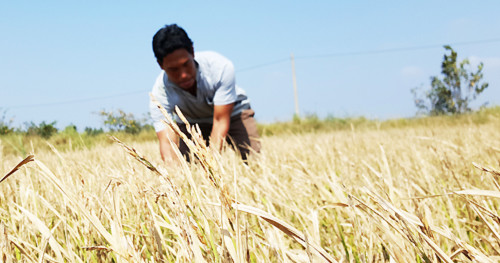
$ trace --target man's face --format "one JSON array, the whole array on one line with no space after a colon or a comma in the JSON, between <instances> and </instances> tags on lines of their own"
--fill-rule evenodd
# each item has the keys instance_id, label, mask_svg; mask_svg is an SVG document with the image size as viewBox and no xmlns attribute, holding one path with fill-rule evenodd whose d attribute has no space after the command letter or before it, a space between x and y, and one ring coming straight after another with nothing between
<instances>
[{"instance_id":1,"label":"man's face","mask_svg":"<svg viewBox=\"0 0 500 263\"><path fill-rule=\"evenodd\" d=\"M171 53L164 57L162 63L160 64L161 68L165 71L168 76L169 80L181 88L188 91L194 89L196 86L196 67L194 59L194 55L182 48L180 48Z\"/></svg>"}]
</instances>

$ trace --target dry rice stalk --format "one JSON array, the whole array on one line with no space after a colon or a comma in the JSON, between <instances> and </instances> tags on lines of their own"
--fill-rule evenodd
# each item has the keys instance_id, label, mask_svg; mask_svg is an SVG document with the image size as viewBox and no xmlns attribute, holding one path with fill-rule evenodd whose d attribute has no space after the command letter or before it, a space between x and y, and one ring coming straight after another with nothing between
<instances>
[{"instance_id":1,"label":"dry rice stalk","mask_svg":"<svg viewBox=\"0 0 500 263\"><path fill-rule=\"evenodd\" d=\"M34 161L42 171L42 175L45 175L46 179L50 182L54 184L59 191L86 217L99 233L105 238L107 242L111 244L112 248L119 257L127 259L131 259L134 258L133 250L124 248L123 244L115 242L115 238L110 234L102 224L98 217L88 211L76 197L71 193L67 191L68 187L65 187L59 179L42 163L37 160Z\"/></svg>"},{"instance_id":2,"label":"dry rice stalk","mask_svg":"<svg viewBox=\"0 0 500 263\"><path fill-rule=\"evenodd\" d=\"M390 237L393 242L392 244L397 247L398 247L399 251L393 252L386 244L386 248L390 250L389 251L392 256L397 259L397 262L407 262L408 260L403 253L399 253L406 250L398 240L399 240L394 233L390 230L391 228L397 232L401 236L406 236L406 234L403 229L402 229L396 225L396 217L388 211L385 212L390 214L385 216L379 211L357 198L351 195L349 197L355 200L360 204L355 206L366 212L369 211L368 210L372 212L385 222L388 225L382 224L377 224L377 227L381 229L386 230L388 237ZM382 238L381 241L382 243L386 243ZM392 262L395 259L391 258ZM373 216L372 216L374 218L378 218ZM370 213L366 213L370 215Z\"/></svg>"},{"instance_id":3,"label":"dry rice stalk","mask_svg":"<svg viewBox=\"0 0 500 263\"><path fill-rule=\"evenodd\" d=\"M9 240L7 232L7 229L2 221L0 221L0 261L3 262L13 262L11 257L10 255L12 254L10 244L11 241Z\"/></svg>"},{"instance_id":4,"label":"dry rice stalk","mask_svg":"<svg viewBox=\"0 0 500 263\"><path fill-rule=\"evenodd\" d=\"M453 260L443 251L442 251L440 247L434 243L435 242L420 230L421 229L416 228L416 230L429 246L433 249L440 259L444 261L444 262L453 263Z\"/></svg>"},{"instance_id":5,"label":"dry rice stalk","mask_svg":"<svg viewBox=\"0 0 500 263\"><path fill-rule=\"evenodd\" d=\"M113 140L125 148L128 153L138 161L163 179L167 182L167 186L170 193L163 196L165 196L169 202L169 207L175 215L175 220L180 230L179 234L185 241L185 248L188 252L188 258L191 262L195 256L196 261L201 260L201 258L197 259L201 254L198 250L199 246L192 246L195 242L191 234L189 220L186 210L191 205L185 202L181 197L178 188L168 176L164 175L152 164L133 148L126 145L117 138L113 136L110 136Z\"/></svg>"},{"instance_id":6,"label":"dry rice stalk","mask_svg":"<svg viewBox=\"0 0 500 263\"><path fill-rule=\"evenodd\" d=\"M232 206L233 200L226 185L225 186L222 180L222 175L224 172L221 162L217 161L215 156L206 145L202 138L201 132L198 126L195 126L199 129L191 129L192 138L195 138L194 143L188 139L184 134L186 144L192 152L194 152L201 164L209 181L217 191L220 201L224 204L223 207L225 214L229 221L229 225L233 231L234 230L235 214L232 210ZM186 126L189 124L180 110L176 106L176 114L185 122ZM176 126L174 121L170 120L171 125Z\"/></svg>"},{"instance_id":7,"label":"dry rice stalk","mask_svg":"<svg viewBox=\"0 0 500 263\"><path fill-rule=\"evenodd\" d=\"M371 192L368 192L368 196L381 205L382 208L388 212L396 214L400 217L405 219L407 221L412 224L420 227L424 227L424 225L417 216L414 215L402 210L398 209L388 202L379 196ZM438 234L451 240L454 239L450 236L449 236L447 232L439 228L428 225L427 228ZM395 219L393 215L392 217L390 218Z\"/></svg>"},{"instance_id":8,"label":"dry rice stalk","mask_svg":"<svg viewBox=\"0 0 500 263\"><path fill-rule=\"evenodd\" d=\"M419 136L415 136L416 139L425 140L427 140L442 143L444 145L448 146L456 151L460 150L458 149L460 148L456 145L447 141L437 139L433 137L431 138L432 137Z\"/></svg>"},{"instance_id":9,"label":"dry rice stalk","mask_svg":"<svg viewBox=\"0 0 500 263\"><path fill-rule=\"evenodd\" d=\"M500 216L499 216L489 209L484 206L480 205L479 203L474 200L470 199L466 199L471 203L472 203L478 208L481 210L487 215L493 219L496 223L500 225Z\"/></svg>"},{"instance_id":10,"label":"dry rice stalk","mask_svg":"<svg viewBox=\"0 0 500 263\"><path fill-rule=\"evenodd\" d=\"M44 258L45 254L45 251L48 244L48 242L50 238L51 237L48 237L44 238L44 239L42 243L42 249L39 251L41 251L38 262L41 263L43 263Z\"/></svg>"},{"instance_id":11,"label":"dry rice stalk","mask_svg":"<svg viewBox=\"0 0 500 263\"><path fill-rule=\"evenodd\" d=\"M454 235L448 230L438 230L429 226L428 226L431 230L453 241L466 252L462 252L477 262L493 262L487 256L480 252L475 248L466 243L458 238ZM415 222L409 214L403 211L396 208L384 200L380 197L373 194L384 203L386 207L394 211L399 218L404 220L414 225L418 225L422 226L420 222ZM422 237L437 254L442 260L449 262L453 262L450 257L445 254L433 241L418 228L416 229ZM468 190L462 191L457 191L453 193L459 194L482 195L491 196L496 195L491 193L495 191Z\"/></svg>"},{"instance_id":12,"label":"dry rice stalk","mask_svg":"<svg viewBox=\"0 0 500 263\"><path fill-rule=\"evenodd\" d=\"M420 221L423 225L424 226L419 226L423 233L428 236L434 241L435 241L434 235L431 228L430 227L427 220L420 209L421 208L417 205L419 204L415 202L416 209L416 215L420 220Z\"/></svg>"},{"instance_id":13,"label":"dry rice stalk","mask_svg":"<svg viewBox=\"0 0 500 263\"><path fill-rule=\"evenodd\" d=\"M481 170L492 174L500 177L500 172L495 170L492 168L485 167L474 162L471 163L477 168Z\"/></svg>"},{"instance_id":14,"label":"dry rice stalk","mask_svg":"<svg viewBox=\"0 0 500 263\"><path fill-rule=\"evenodd\" d=\"M480 212L476 204L466 199L468 202L473 211L481 218L486 225L488 229L492 232L498 244L500 245L500 236L499 234L494 228L486 219L483 214L483 213Z\"/></svg>"},{"instance_id":15,"label":"dry rice stalk","mask_svg":"<svg viewBox=\"0 0 500 263\"><path fill-rule=\"evenodd\" d=\"M465 190L455 191L447 194L469 195L474 196L482 196L491 197L500 198L500 192L498 191L486 190L468 189L470 190Z\"/></svg>"},{"instance_id":16,"label":"dry rice stalk","mask_svg":"<svg viewBox=\"0 0 500 263\"><path fill-rule=\"evenodd\" d=\"M497 190L500 190L500 186L496 179L496 178L500 177L500 172L495 170L492 168L490 168L484 167L474 162L471 163L477 168L481 170L489 173L493 175L492 180L492 181L496 187Z\"/></svg>"},{"instance_id":17,"label":"dry rice stalk","mask_svg":"<svg viewBox=\"0 0 500 263\"><path fill-rule=\"evenodd\" d=\"M450 257L452 260L456 257L463 253L464 253L464 254L468 252L465 249L461 248L460 248L458 249L450 255Z\"/></svg>"},{"instance_id":18,"label":"dry rice stalk","mask_svg":"<svg viewBox=\"0 0 500 263\"><path fill-rule=\"evenodd\" d=\"M24 256L31 262L36 262L36 260L31 257L28 253L23 247L22 245L18 244L19 243L23 243L22 241L17 239L16 237L9 235L9 237L11 244L15 246L20 252L23 256ZM25 246L27 244L24 242ZM30 245L29 242L27 245ZM51 260L55 261L54 259Z\"/></svg>"},{"instance_id":19,"label":"dry rice stalk","mask_svg":"<svg viewBox=\"0 0 500 263\"><path fill-rule=\"evenodd\" d=\"M405 227L413 226L415 230L419 233L421 238L433 249L437 256L442 260L446 262L453 262L440 248L440 247L435 244L433 240L423 233L419 227L426 227L427 231L434 230L430 226L426 225L419 221L418 217L412 215L408 213L398 209L388 202L379 196L371 192L367 192L369 196L380 204L381 204L383 208L394 213L395 217L390 217L396 221L401 221ZM408 239L413 243L415 243L414 240Z\"/></svg>"},{"instance_id":20,"label":"dry rice stalk","mask_svg":"<svg viewBox=\"0 0 500 263\"><path fill-rule=\"evenodd\" d=\"M11 175L16 172L19 168L28 163L34 160L34 155L30 155L23 160L15 167L8 173L0 179L0 183L6 179Z\"/></svg>"},{"instance_id":21,"label":"dry rice stalk","mask_svg":"<svg viewBox=\"0 0 500 263\"><path fill-rule=\"evenodd\" d=\"M112 249L105 246L89 246L87 247L82 247L82 249L92 251L92 250L96 250L110 252L114 251Z\"/></svg>"},{"instance_id":22,"label":"dry rice stalk","mask_svg":"<svg viewBox=\"0 0 500 263\"><path fill-rule=\"evenodd\" d=\"M218 192L220 201L223 205L223 208L230 223L232 230L234 230L233 226L235 219L231 204L232 204L232 199L226 186L223 185L221 173L222 169L221 165L218 165L213 153L206 145L202 138L199 128L191 128L191 126L178 107L175 108L177 116L183 121L186 126L187 131L191 133L193 140L191 140L182 132L168 113L160 103L150 94L151 99L157 106L167 120L163 122L168 125L185 143L192 153L197 157L209 180Z\"/></svg>"},{"instance_id":23,"label":"dry rice stalk","mask_svg":"<svg viewBox=\"0 0 500 263\"><path fill-rule=\"evenodd\" d=\"M58 261L62 262L64 261L62 255L63 253L66 258L71 259L72 259L69 255L63 248L54 238L51 231L45 224L45 223L32 213L16 204L15 204L22 213L26 215L33 224L42 234L43 239L47 239L50 246L56 257ZM44 253L44 251L41 252Z\"/></svg>"},{"instance_id":24,"label":"dry rice stalk","mask_svg":"<svg viewBox=\"0 0 500 263\"><path fill-rule=\"evenodd\" d=\"M461 248L461 253L462 253L468 258L472 260L475 262L493 263L494 261L485 255L475 248L456 237L450 232L449 233L449 234L453 239L457 245Z\"/></svg>"},{"instance_id":25,"label":"dry rice stalk","mask_svg":"<svg viewBox=\"0 0 500 263\"><path fill-rule=\"evenodd\" d=\"M233 206L235 209L258 216L294 239L306 248L310 246L316 254L320 256L328 262L337 262L334 258L327 253L322 247L310 241L306 240L306 237L298 230L294 228L294 227L283 221L264 211L254 207L246 205L233 203Z\"/></svg>"}]
</instances>

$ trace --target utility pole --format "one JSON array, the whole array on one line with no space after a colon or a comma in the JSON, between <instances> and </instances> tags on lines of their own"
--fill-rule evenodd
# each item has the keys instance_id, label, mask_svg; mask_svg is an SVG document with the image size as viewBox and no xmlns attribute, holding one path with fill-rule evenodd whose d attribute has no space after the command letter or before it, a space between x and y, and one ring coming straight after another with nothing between
<instances>
[{"instance_id":1,"label":"utility pole","mask_svg":"<svg viewBox=\"0 0 500 263\"><path fill-rule=\"evenodd\" d=\"M293 86L294 90L295 108L295 113L296 117L300 117L299 114L298 96L296 79L295 66L294 57L293 53L291 53L291 57L292 73Z\"/></svg>"}]
</instances>

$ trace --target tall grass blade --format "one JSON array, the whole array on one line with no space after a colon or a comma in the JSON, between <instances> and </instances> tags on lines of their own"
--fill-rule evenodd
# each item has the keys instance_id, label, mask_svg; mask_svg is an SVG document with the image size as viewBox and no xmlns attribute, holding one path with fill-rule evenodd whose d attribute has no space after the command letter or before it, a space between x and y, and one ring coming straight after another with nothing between
<instances>
[{"instance_id":1,"label":"tall grass blade","mask_svg":"<svg viewBox=\"0 0 500 263\"><path fill-rule=\"evenodd\" d=\"M0 179L0 183L7 179L8 177L17 171L23 166L28 163L34 160L34 155L29 155L17 165L8 173Z\"/></svg>"},{"instance_id":2,"label":"tall grass blade","mask_svg":"<svg viewBox=\"0 0 500 263\"><path fill-rule=\"evenodd\" d=\"M261 218L293 238L298 242L305 247L309 246L314 249L313 251L324 259L328 262L337 262L334 258L327 253L322 247L310 241L307 241L305 235L287 223L264 211L254 207L246 205L240 204L233 204L234 208L247 213L255 215Z\"/></svg>"}]
</instances>

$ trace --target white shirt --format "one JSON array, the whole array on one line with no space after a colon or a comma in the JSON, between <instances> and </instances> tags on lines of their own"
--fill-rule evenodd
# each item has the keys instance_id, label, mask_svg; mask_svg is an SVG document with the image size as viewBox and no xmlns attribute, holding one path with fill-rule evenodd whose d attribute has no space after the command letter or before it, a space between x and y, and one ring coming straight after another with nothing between
<instances>
[{"instance_id":1,"label":"white shirt","mask_svg":"<svg viewBox=\"0 0 500 263\"><path fill-rule=\"evenodd\" d=\"M245 109L250 109L250 102L246 95L244 90L238 87L235 82L235 78L234 67L231 61L218 53L209 51L195 53L195 60L197 63L197 75L196 77L197 87L195 96L169 81L167 74L163 71L158 76L152 90L152 94L175 120L180 123L179 117L175 114L175 106L177 106L190 123L212 123L213 119L213 105L225 105L234 103L234 107L231 116L235 116L241 113ZM150 102L150 112L156 132L163 130L167 126L161 121L166 119L153 102Z\"/></svg>"}]
</instances>

